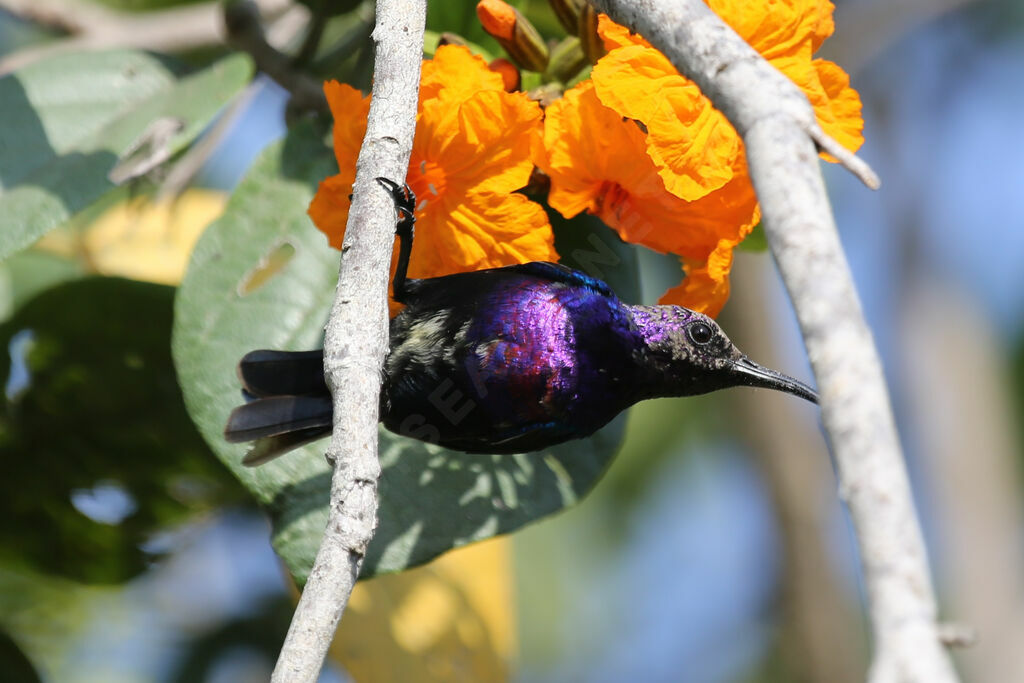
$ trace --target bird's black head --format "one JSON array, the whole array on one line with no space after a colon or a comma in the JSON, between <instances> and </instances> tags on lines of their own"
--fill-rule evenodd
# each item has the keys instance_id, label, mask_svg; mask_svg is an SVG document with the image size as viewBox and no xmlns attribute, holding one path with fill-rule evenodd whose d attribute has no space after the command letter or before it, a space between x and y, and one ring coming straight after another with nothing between
<instances>
[{"instance_id":1,"label":"bird's black head","mask_svg":"<svg viewBox=\"0 0 1024 683\"><path fill-rule=\"evenodd\" d=\"M632 306L631 310L635 324L645 343L645 348L639 359L645 374L649 397L696 395L734 386L747 386L767 388L790 393L816 403L818 399L815 390L794 378L756 364L739 351L714 320L703 314L678 306Z\"/></svg>"}]
</instances>

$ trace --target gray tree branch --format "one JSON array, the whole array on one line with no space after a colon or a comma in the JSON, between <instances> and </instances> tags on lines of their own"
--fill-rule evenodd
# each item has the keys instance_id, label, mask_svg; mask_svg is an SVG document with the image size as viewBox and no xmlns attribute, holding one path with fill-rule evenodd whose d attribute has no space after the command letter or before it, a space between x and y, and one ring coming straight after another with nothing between
<instances>
[{"instance_id":1,"label":"gray tree branch","mask_svg":"<svg viewBox=\"0 0 1024 683\"><path fill-rule=\"evenodd\" d=\"M425 0L377 0L374 83L367 129L358 160L354 194L343 245L339 281L325 335L324 359L326 379L333 395L334 427L327 454L334 467L328 521L323 541L294 615L272 681L315 681L358 574L376 525L377 489L380 467L377 453L380 385L383 363L388 347L388 282L396 221L393 199L374 179L383 176L403 183L409 162L415 125L426 9Z\"/></svg>"},{"instance_id":2,"label":"gray tree branch","mask_svg":"<svg viewBox=\"0 0 1024 683\"><path fill-rule=\"evenodd\" d=\"M118 11L97 4L72 0L0 0L0 8L25 19L66 32L67 36L51 42L22 49L0 59L0 74L8 73L40 59L75 50L93 50L117 48L134 48L170 53L223 44L225 39L222 2L217 1L140 13ZM289 24L288 34L305 25L309 13L305 7L282 0L258 0L259 10L265 20Z\"/></svg>"},{"instance_id":3,"label":"gray tree branch","mask_svg":"<svg viewBox=\"0 0 1024 683\"><path fill-rule=\"evenodd\" d=\"M302 110L313 109L325 114L329 112L321 84L307 73L296 67L292 58L275 48L268 40L263 28L259 6L254 0L233 0L224 4L224 24L227 42L232 46L249 54L253 59L258 70L265 73L292 95L292 105Z\"/></svg>"},{"instance_id":4,"label":"gray tree branch","mask_svg":"<svg viewBox=\"0 0 1024 683\"><path fill-rule=\"evenodd\" d=\"M823 420L836 458L841 494L849 505L860 549L876 646L868 678L877 683L901 682L942 683L956 680L956 674L940 641L934 592L880 363L839 241L819 166L813 109L797 87L763 59L699 0L595 0L593 4L619 22L641 33L691 79L730 120L744 140L752 178L760 201L768 241L793 303L820 391Z\"/></svg>"}]
</instances>

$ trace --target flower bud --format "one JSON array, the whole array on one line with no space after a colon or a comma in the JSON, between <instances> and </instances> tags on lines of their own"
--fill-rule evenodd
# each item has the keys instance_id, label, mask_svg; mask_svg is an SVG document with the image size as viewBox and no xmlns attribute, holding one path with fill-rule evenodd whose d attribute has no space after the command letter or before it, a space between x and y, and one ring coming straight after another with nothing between
<instances>
[{"instance_id":1,"label":"flower bud","mask_svg":"<svg viewBox=\"0 0 1024 683\"><path fill-rule=\"evenodd\" d=\"M587 4L586 0L549 0L550 5L557 18L570 35L577 35L579 31L579 22L582 9L585 4Z\"/></svg>"},{"instance_id":2,"label":"flower bud","mask_svg":"<svg viewBox=\"0 0 1024 683\"><path fill-rule=\"evenodd\" d=\"M499 42L510 57L522 68L533 71L542 72L546 69L549 56L547 47L536 28L517 10L501 0L480 0L477 5L477 15L484 29Z\"/></svg>"},{"instance_id":3,"label":"flower bud","mask_svg":"<svg viewBox=\"0 0 1024 683\"><path fill-rule=\"evenodd\" d=\"M598 32L598 18L599 14L590 3L585 3L581 11L579 23L579 35L582 51L590 63L596 63L606 52L603 41Z\"/></svg>"},{"instance_id":4,"label":"flower bud","mask_svg":"<svg viewBox=\"0 0 1024 683\"><path fill-rule=\"evenodd\" d=\"M519 70L513 63L506 59L502 58L498 58L491 61L488 66L490 70L501 75L503 80L503 87L506 92L513 92L519 90L521 85L521 75Z\"/></svg>"}]
</instances>

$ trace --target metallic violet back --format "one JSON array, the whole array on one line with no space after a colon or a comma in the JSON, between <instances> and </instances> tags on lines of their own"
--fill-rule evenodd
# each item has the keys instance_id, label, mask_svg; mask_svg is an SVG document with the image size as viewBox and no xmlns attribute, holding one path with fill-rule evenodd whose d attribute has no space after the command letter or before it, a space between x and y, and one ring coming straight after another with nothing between
<instances>
[{"instance_id":1,"label":"metallic violet back","mask_svg":"<svg viewBox=\"0 0 1024 683\"><path fill-rule=\"evenodd\" d=\"M592 433L632 402L623 382L632 375L639 336L626 308L605 284L554 264L534 263L415 282L409 305L393 322L382 404L385 425L394 431L469 452L523 452Z\"/></svg>"}]
</instances>

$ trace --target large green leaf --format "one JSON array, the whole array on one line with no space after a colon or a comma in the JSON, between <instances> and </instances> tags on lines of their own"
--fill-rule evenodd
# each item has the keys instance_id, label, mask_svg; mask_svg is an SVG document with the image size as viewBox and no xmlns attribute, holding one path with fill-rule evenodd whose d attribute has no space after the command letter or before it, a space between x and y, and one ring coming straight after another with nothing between
<instances>
[{"instance_id":1,"label":"large green leaf","mask_svg":"<svg viewBox=\"0 0 1024 683\"><path fill-rule=\"evenodd\" d=\"M85 272L82 264L55 254L37 249L28 249L13 255L0 263L0 321L4 321L29 300L46 289L66 281L83 277Z\"/></svg>"},{"instance_id":2,"label":"large green leaf","mask_svg":"<svg viewBox=\"0 0 1024 683\"><path fill-rule=\"evenodd\" d=\"M0 360L0 371L6 379L5 398L0 409L0 458L4 463L4 494L0 500L0 513L17 523L0 526L0 564L60 575L81 581L108 583L127 580L147 568L157 554L147 543L192 515L228 500L240 500L244 494L220 464L213 460L185 410L172 364L168 340L171 332L173 291L170 287L115 278L89 277L54 286L27 302L0 329L0 347L9 350Z\"/></svg>"},{"instance_id":3,"label":"large green leaf","mask_svg":"<svg viewBox=\"0 0 1024 683\"><path fill-rule=\"evenodd\" d=\"M172 153L184 147L251 78L251 61L243 55L234 55L180 81L166 64L153 55L132 51L63 54L33 64L0 79L0 208L0 259L28 245L115 186L106 177L119 158L158 118L179 118L184 125L170 140L169 149Z\"/></svg>"},{"instance_id":4,"label":"large green leaf","mask_svg":"<svg viewBox=\"0 0 1024 683\"><path fill-rule=\"evenodd\" d=\"M254 348L301 349L318 347L336 281L339 258L304 213L318 181L335 171L331 152L309 128L299 128L263 154L233 196L223 217L208 228L194 251L190 268L177 296L173 347L176 365L190 413L215 452L269 510L273 521L273 544L301 584L311 567L326 521L330 474L320 442L253 470L240 465L246 447L225 443L221 432L230 410L242 400L234 366L243 353ZM383 473L380 483L379 526L364 564L364 576L420 564L452 547L506 532L577 502L596 482L619 445L624 425L621 417L590 439L575 441L538 453L510 456L465 455L381 431L380 450ZM634 254L604 227L575 226L577 234L559 236L560 253L574 254L590 265L597 265L626 298L636 294Z\"/></svg>"}]
</instances>

